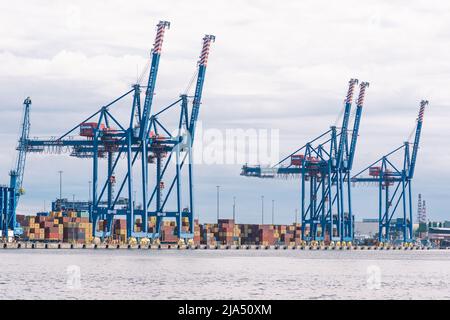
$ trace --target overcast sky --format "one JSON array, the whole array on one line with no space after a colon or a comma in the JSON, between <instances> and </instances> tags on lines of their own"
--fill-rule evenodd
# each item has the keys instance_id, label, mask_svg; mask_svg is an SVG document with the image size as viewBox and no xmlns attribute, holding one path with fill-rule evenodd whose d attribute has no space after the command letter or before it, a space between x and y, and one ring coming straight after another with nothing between
<instances>
[{"instance_id":1,"label":"overcast sky","mask_svg":"<svg viewBox=\"0 0 450 320\"><path fill-rule=\"evenodd\" d=\"M361 168L405 141L414 127L420 99L428 99L430 103L426 113L413 190L414 216L418 192L427 202L428 216L432 219L449 219L450 181L450 59L450 1L334 1L102 1L24 1L0 2L0 182L7 183L9 170L13 166L23 98L32 97L31 136L50 136L60 134L106 103L128 90L144 67L153 43L156 23L162 19L171 21L171 29L166 32L154 105L158 109L177 98L185 89L195 69L203 34L216 34L209 61L200 116L203 128L230 129L247 128L280 130L280 158L336 123L346 93L348 80L353 77L369 82L354 169ZM196 205L201 221L212 221L216 213L216 185L221 185L221 215L231 217L232 196L237 196L237 213L239 222L260 222L260 196L265 195L266 222L270 219L271 199L276 203L276 223L292 222L295 210L299 205L299 180L260 180L240 177L240 164L232 165L196 165ZM91 162L62 155L29 155L24 181L27 193L21 199L19 211L30 213L41 209L58 195L58 170L64 170L64 196L87 200ZM377 216L376 188L354 188L354 212L358 219Z\"/></svg>"}]
</instances>

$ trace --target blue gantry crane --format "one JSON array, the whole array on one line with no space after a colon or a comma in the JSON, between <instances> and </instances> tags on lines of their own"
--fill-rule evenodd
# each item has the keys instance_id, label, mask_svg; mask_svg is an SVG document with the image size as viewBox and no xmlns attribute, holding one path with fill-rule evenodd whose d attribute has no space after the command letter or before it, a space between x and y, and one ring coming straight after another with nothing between
<instances>
[{"instance_id":1,"label":"blue gantry crane","mask_svg":"<svg viewBox=\"0 0 450 320\"><path fill-rule=\"evenodd\" d=\"M160 237L160 227L163 220L169 218L177 220L177 234L179 238L185 240L193 238L194 230L194 203L192 153L195 129L201 104L202 93L211 43L215 41L214 35L204 35L201 54L197 64L197 79L195 93L193 97L184 93L175 101L156 113L152 109L158 70L165 30L171 26L168 21L160 21L157 26L156 36L152 51L148 82L145 91L144 103L141 108L141 84L136 84L128 91L103 107L57 139L28 139L27 144L27 152L40 152L44 150L57 153L69 148L72 156L92 159L92 203L90 207L90 218L93 224L93 235L102 238L111 236L114 218L125 217L127 222L127 233L129 237L157 239ZM130 118L124 122L113 116L111 108L130 94L132 98ZM106 174L102 175L99 171L99 159L106 159ZM156 217L156 229L149 230L149 217ZM142 231L136 231L135 225L137 216L142 219ZM185 216L189 219L189 227L187 231L182 229L182 220ZM150 181L149 165L155 165L154 181ZM128 202L126 206L118 206L118 201L122 194ZM135 190L140 193L141 206L136 205ZM126 169L120 178L117 168L122 164ZM99 220L106 221L103 230L99 230ZM174 117L171 110L176 110L179 115ZM182 203L188 202L188 207L183 207ZM186 195L187 201L181 197ZM192 100L191 111L189 106ZM119 189L114 192L115 186Z\"/></svg>"},{"instance_id":2,"label":"blue gantry crane","mask_svg":"<svg viewBox=\"0 0 450 320\"><path fill-rule=\"evenodd\" d=\"M394 238L394 233L402 233L401 238L405 244L413 241L413 225L411 185L414 175L422 127L425 108L428 104L428 100L421 100L415 131L415 136L411 153L410 143L406 142L380 158L350 178L355 184L359 183L372 184L378 186L378 203L379 225L378 239L380 243L391 242Z\"/></svg>"},{"instance_id":3,"label":"blue gantry crane","mask_svg":"<svg viewBox=\"0 0 450 320\"><path fill-rule=\"evenodd\" d=\"M19 235L22 233L22 229L16 220L16 209L19 201L19 197L24 193L24 189L22 185L25 167L27 142L29 137L30 123L29 115L31 103L31 100L28 96L23 103L23 115L18 144L17 149L17 158L15 166L9 173L10 177L10 181L9 186L0 186L0 229L6 237L9 231L13 231L13 235Z\"/></svg>"},{"instance_id":4,"label":"blue gantry crane","mask_svg":"<svg viewBox=\"0 0 450 320\"><path fill-rule=\"evenodd\" d=\"M370 85L366 82L361 82L353 127L351 131L351 138L349 142L349 125L351 114L354 91L355 87L358 83L358 79L350 79L345 103L344 112L341 128L333 126L328 130L296 150L273 166L267 167L244 165L240 174L248 177L269 178L292 176L301 176L301 222L302 240L307 241L328 241L351 242L353 238L353 220L351 198L351 188L349 177L353 164L366 89Z\"/></svg>"}]
</instances>

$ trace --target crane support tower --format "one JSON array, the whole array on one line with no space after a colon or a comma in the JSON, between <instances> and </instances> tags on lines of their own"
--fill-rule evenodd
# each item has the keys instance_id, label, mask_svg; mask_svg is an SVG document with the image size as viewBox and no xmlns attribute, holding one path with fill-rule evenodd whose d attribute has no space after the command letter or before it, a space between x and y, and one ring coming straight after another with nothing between
<instances>
[{"instance_id":1,"label":"crane support tower","mask_svg":"<svg viewBox=\"0 0 450 320\"><path fill-rule=\"evenodd\" d=\"M16 224L14 207L15 209L16 205L15 202L16 198L15 193L16 193L14 188L11 188L5 185L6 186L0 186L0 229L1 233L4 237L8 237L10 231L15 231Z\"/></svg>"},{"instance_id":2,"label":"crane support tower","mask_svg":"<svg viewBox=\"0 0 450 320\"><path fill-rule=\"evenodd\" d=\"M416 121L415 136L411 151L410 143L406 142L392 151L386 154L350 178L355 183L367 183L376 185L378 187L379 239L379 243L389 242L393 241L396 233L400 233L403 243L409 243L413 241L413 221L411 185L414 175L422 128L425 109L429 102L423 99L420 103L418 116Z\"/></svg>"},{"instance_id":3,"label":"crane support tower","mask_svg":"<svg viewBox=\"0 0 450 320\"><path fill-rule=\"evenodd\" d=\"M274 166L266 167L244 165L240 174L248 177L269 178L292 176L299 176L301 180L300 196L301 200L301 224L302 240L307 241L329 241L352 242L354 233L353 227L354 221L352 212L351 193L351 187L349 177L352 167L356 148L366 89L370 85L366 82L360 83L353 128L349 129L355 87L359 84L357 79L350 79L345 101L344 112L341 127L332 126L329 130L316 137L284 158Z\"/></svg>"},{"instance_id":4,"label":"crane support tower","mask_svg":"<svg viewBox=\"0 0 450 320\"><path fill-rule=\"evenodd\" d=\"M184 240L193 238L194 230L194 204L192 152L196 122L198 118L210 46L215 39L214 35L206 35L203 39L201 54L197 64L195 95L182 94L171 104L155 112L153 106L158 70L165 30L171 26L168 21L160 21L157 25L156 35L152 50L148 81L144 88L139 83L132 86L130 90L106 105L58 138L53 140L39 139L29 139L27 152L40 152L44 150L57 153L68 148L74 157L92 159L92 203L90 207L90 219L93 224L94 236L105 238L112 236L114 218L125 217L127 224L127 236L139 239L148 238L156 240L161 236L161 225L164 219L176 220L178 238ZM131 111L127 120L123 121L112 114L112 107L128 96L132 96ZM106 173L100 174L99 159L106 159ZM135 223L137 218L141 218L143 230L136 230ZM189 228L182 228L182 218L188 218ZM118 206L120 196L128 201L125 206ZM141 108L141 92L145 87L145 100ZM122 176L117 173L119 167L126 168ZM99 220L104 222L103 229L99 229ZM157 222L150 226L150 218ZM155 170L152 176L150 171L152 165Z\"/></svg>"}]
</instances>

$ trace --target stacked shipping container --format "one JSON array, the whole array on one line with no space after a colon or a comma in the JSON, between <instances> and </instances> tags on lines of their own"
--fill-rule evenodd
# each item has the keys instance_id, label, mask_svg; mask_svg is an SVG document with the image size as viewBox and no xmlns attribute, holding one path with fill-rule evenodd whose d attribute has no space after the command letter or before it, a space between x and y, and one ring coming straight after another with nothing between
<instances>
[{"instance_id":1,"label":"stacked shipping container","mask_svg":"<svg viewBox=\"0 0 450 320\"><path fill-rule=\"evenodd\" d=\"M57 212L50 212L47 216L43 215L35 216L26 216L18 215L17 220L23 228L23 238L26 240L53 241L57 242L80 243L87 243L92 241L92 225L89 221L89 218L84 216L84 213L68 212L69 213Z\"/></svg>"},{"instance_id":2,"label":"stacked shipping container","mask_svg":"<svg viewBox=\"0 0 450 320\"><path fill-rule=\"evenodd\" d=\"M194 237L193 241L194 245L203 244L211 245L226 244L271 245L301 245L301 224L281 225L236 224L233 219L219 219L217 224L199 224L198 220L194 220ZM74 243L88 243L92 241L92 225L89 221L88 212L51 212L47 215L29 216L17 215L17 219L24 230L23 239L33 241L54 241ZM160 232L160 241L167 243L174 243L178 242L177 229L177 222L173 220L165 220L161 223ZM114 219L111 240L116 243L126 243L129 237L125 219ZM156 231L156 217L150 217L148 223L148 231L151 233ZM183 233L189 231L189 218L183 218L181 228ZM135 222L135 228L136 232L143 232L142 220L137 218ZM98 230L106 230L106 221L100 220L98 226ZM305 230L308 235L309 230Z\"/></svg>"}]
</instances>

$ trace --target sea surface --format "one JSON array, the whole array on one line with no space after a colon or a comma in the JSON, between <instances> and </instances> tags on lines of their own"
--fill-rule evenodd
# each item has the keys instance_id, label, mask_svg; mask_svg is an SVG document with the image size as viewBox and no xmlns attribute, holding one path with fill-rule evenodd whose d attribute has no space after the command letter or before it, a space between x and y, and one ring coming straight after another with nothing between
<instances>
[{"instance_id":1,"label":"sea surface","mask_svg":"<svg viewBox=\"0 0 450 320\"><path fill-rule=\"evenodd\" d=\"M0 250L0 299L7 299L450 299L450 250L408 251L311 251L289 250L108 250L9 250Z\"/></svg>"}]
</instances>

